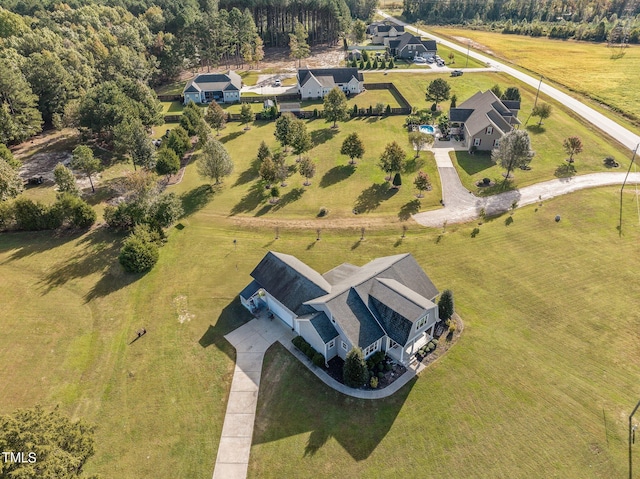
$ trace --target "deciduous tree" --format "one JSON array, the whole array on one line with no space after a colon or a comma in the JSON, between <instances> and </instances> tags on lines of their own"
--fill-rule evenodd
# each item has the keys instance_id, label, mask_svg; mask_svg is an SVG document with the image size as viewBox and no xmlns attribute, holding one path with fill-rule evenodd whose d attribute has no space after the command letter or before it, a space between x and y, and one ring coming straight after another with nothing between
<instances>
[{"instance_id":1,"label":"deciduous tree","mask_svg":"<svg viewBox=\"0 0 640 479\"><path fill-rule=\"evenodd\" d=\"M414 131L409 134L409 141L412 145L416 152L415 157L418 158L423 148L427 145L433 144L434 140L433 135L418 131Z\"/></svg>"},{"instance_id":2,"label":"deciduous tree","mask_svg":"<svg viewBox=\"0 0 640 479\"><path fill-rule=\"evenodd\" d=\"M205 118L206 122L214 129L217 131L218 137L221 129L223 129L226 122L226 114L217 102L214 101L209 104Z\"/></svg>"},{"instance_id":3,"label":"deciduous tree","mask_svg":"<svg viewBox=\"0 0 640 479\"><path fill-rule=\"evenodd\" d=\"M428 101L434 102L436 105L440 102L448 99L450 95L450 85L443 79L439 78L430 82L427 88L426 95L427 102Z\"/></svg>"},{"instance_id":4,"label":"deciduous tree","mask_svg":"<svg viewBox=\"0 0 640 479\"><path fill-rule=\"evenodd\" d=\"M345 121L349 118L349 114L347 102L347 99L343 91L339 87L335 87L324 97L324 115L327 121L333 121L333 128L337 128L337 121Z\"/></svg>"},{"instance_id":5,"label":"deciduous tree","mask_svg":"<svg viewBox=\"0 0 640 479\"><path fill-rule=\"evenodd\" d=\"M17 169L13 167L7 162L0 158L0 201L5 201L15 197L23 191L23 180L19 177Z\"/></svg>"},{"instance_id":6,"label":"deciduous tree","mask_svg":"<svg viewBox=\"0 0 640 479\"><path fill-rule=\"evenodd\" d=\"M72 153L73 157L71 163L71 167L80 171L86 175L89 180L93 192L95 192L95 188L93 183L92 176L101 170L101 163L99 159L94 157L93 151L87 145L80 145L74 149Z\"/></svg>"},{"instance_id":7,"label":"deciduous tree","mask_svg":"<svg viewBox=\"0 0 640 479\"><path fill-rule=\"evenodd\" d=\"M432 186L428 174L424 173L424 172L420 170L414 181L414 185L419 192L419 197L424 197L423 192L431 190Z\"/></svg>"},{"instance_id":8,"label":"deciduous tree","mask_svg":"<svg viewBox=\"0 0 640 479\"><path fill-rule=\"evenodd\" d=\"M215 184L219 184L222 178L229 175L233 172L234 166L229 154L222 143L214 138L209 138L204 145L197 163L198 173L202 176L211 179L215 179Z\"/></svg>"},{"instance_id":9,"label":"deciduous tree","mask_svg":"<svg viewBox=\"0 0 640 479\"><path fill-rule=\"evenodd\" d=\"M569 137L564 140L563 144L564 150L565 148L566 153L570 155L568 160L570 164L574 162L573 156L582 152L583 150L583 144L580 138L576 136L572 136L574 137Z\"/></svg>"},{"instance_id":10,"label":"deciduous tree","mask_svg":"<svg viewBox=\"0 0 640 479\"><path fill-rule=\"evenodd\" d=\"M517 101L521 101L521 95L518 87L508 87L504 92L500 98L504 100Z\"/></svg>"},{"instance_id":11,"label":"deciduous tree","mask_svg":"<svg viewBox=\"0 0 640 479\"><path fill-rule=\"evenodd\" d=\"M266 156L262 162L259 169L259 174L261 178L266 184L267 188L276 181L276 166L270 156Z\"/></svg>"},{"instance_id":12,"label":"deciduous tree","mask_svg":"<svg viewBox=\"0 0 640 479\"><path fill-rule=\"evenodd\" d=\"M354 158L360 159L364 156L365 150L364 144L356 132L355 132L348 135L343 142L341 148L340 153L349 157L350 159L349 163L353 165L355 162Z\"/></svg>"},{"instance_id":13,"label":"deciduous tree","mask_svg":"<svg viewBox=\"0 0 640 479\"><path fill-rule=\"evenodd\" d=\"M316 170L316 166L314 162L308 156L304 156L301 160L299 164L299 172L305 179L304 186L310 186L310 180L315 174Z\"/></svg>"},{"instance_id":14,"label":"deciduous tree","mask_svg":"<svg viewBox=\"0 0 640 479\"><path fill-rule=\"evenodd\" d=\"M286 152L288 146L291 144L291 126L294 120L293 115L289 113L283 113L276 121L274 135Z\"/></svg>"},{"instance_id":15,"label":"deciduous tree","mask_svg":"<svg viewBox=\"0 0 640 479\"><path fill-rule=\"evenodd\" d=\"M305 122L300 119L295 119L291 125L290 134L290 143L294 153L300 157L303 153L311 149L313 145L310 134L308 133Z\"/></svg>"},{"instance_id":16,"label":"deciduous tree","mask_svg":"<svg viewBox=\"0 0 640 479\"><path fill-rule=\"evenodd\" d=\"M542 125L543 120L547 119L551 114L552 110L552 106L547 103L540 103L533 108L531 115L535 117L539 117L539 121L538 126Z\"/></svg>"},{"instance_id":17,"label":"deciduous tree","mask_svg":"<svg viewBox=\"0 0 640 479\"><path fill-rule=\"evenodd\" d=\"M505 182L509 177L511 171L515 168L528 165L536 153L531 148L530 139L527 131L523 130L512 130L503 137L500 142L498 148L493 150L491 156L493 161L506 169Z\"/></svg>"},{"instance_id":18,"label":"deciduous tree","mask_svg":"<svg viewBox=\"0 0 640 479\"><path fill-rule=\"evenodd\" d=\"M271 156L271 152L268 147L265 141L262 141L259 147L257 155L257 159L261 164L266 158Z\"/></svg>"},{"instance_id":19,"label":"deciduous tree","mask_svg":"<svg viewBox=\"0 0 640 479\"><path fill-rule=\"evenodd\" d=\"M58 191L61 193L68 193L76 196L80 193L76 185L76 180L74 175L72 171L61 163L58 163L54 169L54 174L55 182L58 187Z\"/></svg>"},{"instance_id":20,"label":"deciduous tree","mask_svg":"<svg viewBox=\"0 0 640 479\"><path fill-rule=\"evenodd\" d=\"M393 172L400 172L403 168L406 155L405 151L394 140L394 142L387 144L383 153L380 158L380 166L382 170L388 174L388 179L390 179Z\"/></svg>"},{"instance_id":21,"label":"deciduous tree","mask_svg":"<svg viewBox=\"0 0 640 479\"><path fill-rule=\"evenodd\" d=\"M250 128L248 124L254 120L255 116L252 111L251 107L248 103L244 103L241 108L240 119L241 123L246 125L244 129L247 130Z\"/></svg>"}]
</instances>

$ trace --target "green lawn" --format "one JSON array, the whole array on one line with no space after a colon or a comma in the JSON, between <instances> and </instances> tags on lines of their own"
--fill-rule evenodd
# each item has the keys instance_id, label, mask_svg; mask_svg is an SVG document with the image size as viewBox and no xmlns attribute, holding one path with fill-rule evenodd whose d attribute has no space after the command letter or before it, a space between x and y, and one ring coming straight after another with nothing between
<instances>
[{"instance_id":1,"label":"green lawn","mask_svg":"<svg viewBox=\"0 0 640 479\"><path fill-rule=\"evenodd\" d=\"M249 477L405 477L419 473L428 477L621 477L626 471L626 417L640 394L636 376L640 363L637 346L640 299L628 292L640 266L638 222L634 196L625 194L623 237L616 232L618 188L587 191L516 211L512 225L506 227L502 217L483 224L476 238L469 237L474 225L450 226L445 234L411 225L406 239L400 240L400 226L367 229L365 241L359 241L359 216L349 229L323 229L321 242L315 241L315 229L295 230L281 223L280 239L274 240L274 229L227 218L223 199L230 186L208 198L198 182L177 187L192 214L181 221L183 229L172 229L155 270L141 277L124 275L115 261L120 236L99 230L82 235L0 234L0 277L9 278L10 288L0 288L3 330L11 332L0 337L0 360L5 367L1 413L39 403L98 424L96 453L85 469L107 477L144 478L207 477L213 469L233 367L234 352L221 336L248 318L235 297L249 279L249 273L269 248L295 255L322 272L344 261L360 264L380 255L411 251L440 289L452 288L466 328L460 343L418 379L387 400L371 402L345 398L327 388L282 350L276 347L268 355L264 368ZM137 328L145 326L149 334L127 347ZM182 324L178 318L185 308L191 316Z\"/></svg>"},{"instance_id":2,"label":"green lawn","mask_svg":"<svg viewBox=\"0 0 640 479\"><path fill-rule=\"evenodd\" d=\"M455 37L471 38L491 50L496 56L511 61L528 70L544 76L572 90L589 96L598 102L602 102L630 115L635 120L636 132L640 116L640 91L636 86L636 80L640 74L640 46L632 45L625 49L622 57L618 56L619 49L610 49L604 44L566 40L554 40L517 35L504 35L500 33L461 29L457 28L428 27L434 34Z\"/></svg>"},{"instance_id":3,"label":"green lawn","mask_svg":"<svg viewBox=\"0 0 640 479\"><path fill-rule=\"evenodd\" d=\"M381 103L386 106L389 105L393 108L401 108L400 102L390 90L367 90L355 96L350 96L347 100L350 110L355 104L361 109L371 106L375 107L377 103ZM312 110L314 109L323 110L323 100L306 100L301 102L302 110Z\"/></svg>"}]
</instances>

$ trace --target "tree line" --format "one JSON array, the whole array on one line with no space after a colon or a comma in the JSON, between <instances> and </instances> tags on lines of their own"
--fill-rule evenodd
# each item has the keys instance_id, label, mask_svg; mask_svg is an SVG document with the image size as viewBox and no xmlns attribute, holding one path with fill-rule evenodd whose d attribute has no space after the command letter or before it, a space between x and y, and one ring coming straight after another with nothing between
<instances>
[{"instance_id":1,"label":"tree line","mask_svg":"<svg viewBox=\"0 0 640 479\"><path fill-rule=\"evenodd\" d=\"M502 30L506 33L512 33L555 38L572 38L580 40L601 41L610 41L612 37L619 42L638 43L640 36L640 3L621 0L489 0L485 2L479 2L475 0L451 0L447 1L423 0L403 0L403 14L411 21L421 20L428 23L439 24L458 24L479 27L484 26Z\"/></svg>"}]
</instances>

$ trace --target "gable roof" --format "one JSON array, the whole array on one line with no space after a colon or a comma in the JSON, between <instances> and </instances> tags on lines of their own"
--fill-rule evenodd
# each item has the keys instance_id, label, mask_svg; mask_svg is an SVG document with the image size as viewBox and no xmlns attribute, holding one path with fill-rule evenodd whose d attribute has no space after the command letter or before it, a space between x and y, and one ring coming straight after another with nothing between
<instances>
[{"instance_id":1,"label":"gable roof","mask_svg":"<svg viewBox=\"0 0 640 479\"><path fill-rule=\"evenodd\" d=\"M450 121L460 121L465 122L465 125L471 135L474 135L483 130L488 126L492 126L504 134L512 130L514 124L520 124L520 122L511 110L490 90L484 92L480 91L464 102L457 108L452 108L449 115Z\"/></svg>"},{"instance_id":2,"label":"gable roof","mask_svg":"<svg viewBox=\"0 0 640 479\"><path fill-rule=\"evenodd\" d=\"M313 312L313 308L304 305L303 303L319 296L328 294L331 290L331 285L317 272L293 256L270 251L265 256L252 272L251 276L276 299L297 315Z\"/></svg>"},{"instance_id":3,"label":"gable roof","mask_svg":"<svg viewBox=\"0 0 640 479\"><path fill-rule=\"evenodd\" d=\"M314 314L312 318L310 319L310 323L318 333L321 338L326 345L330 341L340 335L339 334L329 319L323 311L318 313Z\"/></svg>"},{"instance_id":4,"label":"gable roof","mask_svg":"<svg viewBox=\"0 0 640 479\"><path fill-rule=\"evenodd\" d=\"M311 78L315 78L321 85L328 87L332 87L338 84L345 84L350 82L355 77L359 82L364 80L362 73L358 72L358 68L349 67L345 68L312 69L298 69L298 82L300 86L304 86Z\"/></svg>"},{"instance_id":5,"label":"gable roof","mask_svg":"<svg viewBox=\"0 0 640 479\"><path fill-rule=\"evenodd\" d=\"M242 81L240 76L231 70L224 74L201 74L190 80L184 88L183 93L206 91L240 91L242 85Z\"/></svg>"},{"instance_id":6,"label":"gable roof","mask_svg":"<svg viewBox=\"0 0 640 479\"><path fill-rule=\"evenodd\" d=\"M423 40L419 37L415 36L408 32L406 32L401 35L387 41L386 42L390 48L395 49L399 52L403 50L407 45L418 45L422 46L425 50L432 51L437 51L437 45L436 41L432 40Z\"/></svg>"}]
</instances>

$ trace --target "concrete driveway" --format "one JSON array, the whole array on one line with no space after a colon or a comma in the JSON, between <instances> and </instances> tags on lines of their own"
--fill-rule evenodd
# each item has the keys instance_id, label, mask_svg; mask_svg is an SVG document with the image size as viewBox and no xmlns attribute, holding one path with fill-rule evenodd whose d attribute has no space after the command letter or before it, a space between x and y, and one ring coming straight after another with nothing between
<instances>
[{"instance_id":1,"label":"concrete driveway","mask_svg":"<svg viewBox=\"0 0 640 479\"><path fill-rule=\"evenodd\" d=\"M514 68L491 57L474 52L469 52L469 56L502 71L535 88L540 84L540 91L545 94L555 99L590 123L617 140L633 152L640 143L640 136L627 129L576 99L545 83L540 81L540 77L536 78L526 74ZM445 46L462 53L467 54L467 48L461 46L411 26L379 10L376 13L397 24L405 26L405 30L414 32L424 37L432 39Z\"/></svg>"}]
</instances>

